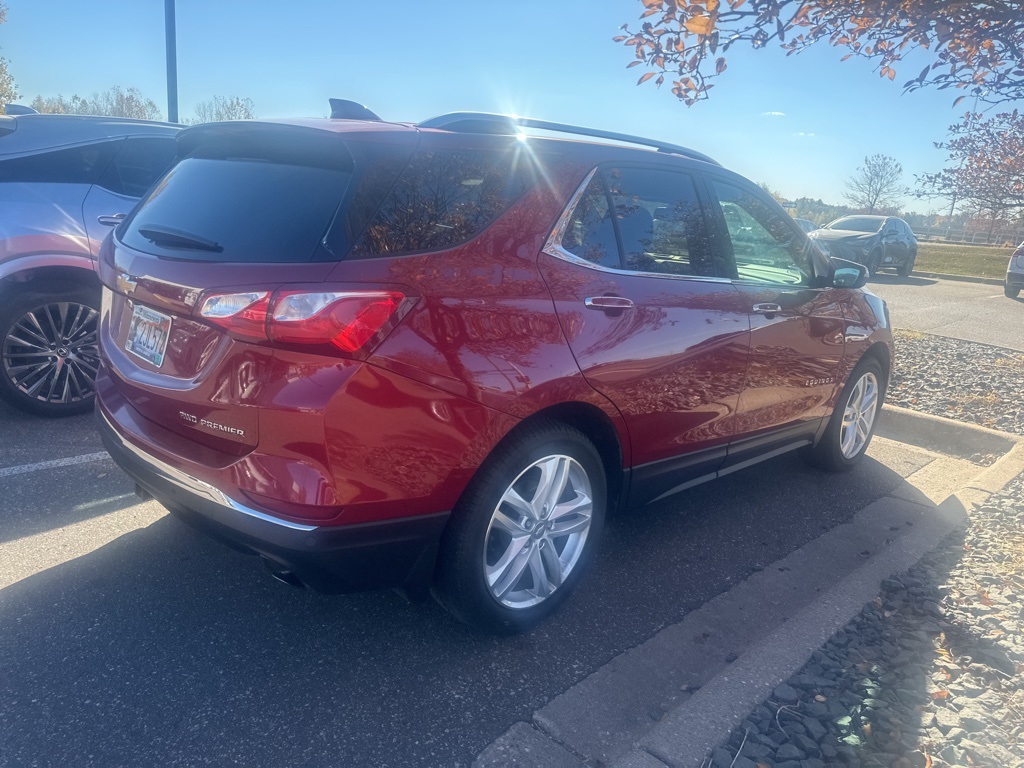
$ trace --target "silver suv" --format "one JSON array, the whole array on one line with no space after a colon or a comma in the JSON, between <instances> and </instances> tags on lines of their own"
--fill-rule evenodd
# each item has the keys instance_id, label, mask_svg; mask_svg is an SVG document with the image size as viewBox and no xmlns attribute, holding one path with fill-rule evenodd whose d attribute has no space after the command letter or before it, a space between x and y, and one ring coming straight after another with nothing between
<instances>
[{"instance_id":1,"label":"silver suv","mask_svg":"<svg viewBox=\"0 0 1024 768\"><path fill-rule=\"evenodd\" d=\"M111 227L130 210L173 160L179 126L118 118L36 114L26 108L8 106L8 114L0 117L0 396L23 410L47 416L64 416L92 409L98 356L96 330L100 290L94 267L101 242Z\"/></svg>"}]
</instances>

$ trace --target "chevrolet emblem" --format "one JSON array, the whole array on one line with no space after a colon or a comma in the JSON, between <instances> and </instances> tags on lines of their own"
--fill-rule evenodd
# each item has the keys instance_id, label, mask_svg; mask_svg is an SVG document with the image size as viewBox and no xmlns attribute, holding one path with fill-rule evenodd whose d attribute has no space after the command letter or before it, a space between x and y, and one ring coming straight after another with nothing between
<instances>
[{"instance_id":1,"label":"chevrolet emblem","mask_svg":"<svg viewBox=\"0 0 1024 768\"><path fill-rule=\"evenodd\" d=\"M133 292L137 285L137 281L126 273L119 273L116 280L117 288L125 294L129 294Z\"/></svg>"}]
</instances>

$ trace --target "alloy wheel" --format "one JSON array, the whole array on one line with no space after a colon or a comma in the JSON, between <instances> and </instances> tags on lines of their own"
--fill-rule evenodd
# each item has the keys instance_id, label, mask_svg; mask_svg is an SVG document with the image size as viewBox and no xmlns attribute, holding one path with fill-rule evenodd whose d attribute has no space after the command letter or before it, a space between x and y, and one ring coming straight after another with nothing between
<instances>
[{"instance_id":1,"label":"alloy wheel","mask_svg":"<svg viewBox=\"0 0 1024 768\"><path fill-rule=\"evenodd\" d=\"M74 301L54 301L28 311L9 326L2 343L2 357L3 373L23 395L35 401L57 405L81 402L92 397L95 391L95 379L99 365L97 335L98 313L94 307Z\"/></svg>"},{"instance_id":2,"label":"alloy wheel","mask_svg":"<svg viewBox=\"0 0 1024 768\"><path fill-rule=\"evenodd\" d=\"M868 442L877 412L879 400L879 391L878 380L873 372L868 371L859 378L851 392L844 411L842 426L840 432L840 446L843 456L848 459L852 459L860 453Z\"/></svg>"},{"instance_id":3,"label":"alloy wheel","mask_svg":"<svg viewBox=\"0 0 1024 768\"><path fill-rule=\"evenodd\" d=\"M514 609L529 608L549 598L567 578L579 561L590 529L593 510L593 497L591 481L581 464L569 455L551 455L538 460L522 471L508 487L493 512L484 539L484 576L490 595L502 605Z\"/></svg>"}]
</instances>

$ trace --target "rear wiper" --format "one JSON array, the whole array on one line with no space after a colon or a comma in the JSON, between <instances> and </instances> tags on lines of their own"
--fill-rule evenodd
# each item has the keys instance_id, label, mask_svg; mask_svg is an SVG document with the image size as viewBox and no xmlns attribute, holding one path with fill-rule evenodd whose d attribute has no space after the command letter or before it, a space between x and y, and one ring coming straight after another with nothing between
<instances>
[{"instance_id":1,"label":"rear wiper","mask_svg":"<svg viewBox=\"0 0 1024 768\"><path fill-rule=\"evenodd\" d=\"M137 230L143 237L157 245L173 249L201 250L219 253L223 251L223 247L216 242L212 240L174 228L160 225L146 225Z\"/></svg>"}]
</instances>

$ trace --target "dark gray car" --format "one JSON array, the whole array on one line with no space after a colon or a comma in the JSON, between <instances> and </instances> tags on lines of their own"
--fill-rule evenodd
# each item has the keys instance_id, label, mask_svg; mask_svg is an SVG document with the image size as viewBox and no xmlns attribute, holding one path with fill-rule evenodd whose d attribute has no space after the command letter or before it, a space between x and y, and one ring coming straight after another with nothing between
<instances>
[{"instance_id":1,"label":"dark gray car","mask_svg":"<svg viewBox=\"0 0 1024 768\"><path fill-rule=\"evenodd\" d=\"M17 115L0 116L0 396L23 410L47 416L64 416L92 409L98 355L96 333L100 291L94 268L100 244L114 222L129 211L172 161L176 150L174 138L180 126L119 118L29 114L21 107Z\"/></svg>"},{"instance_id":2,"label":"dark gray car","mask_svg":"<svg viewBox=\"0 0 1024 768\"><path fill-rule=\"evenodd\" d=\"M867 267L872 277L881 269L894 268L900 277L907 277L912 273L918 250L917 240L907 223L900 218L878 215L854 215L840 218L809 234L827 252L836 257L859 263Z\"/></svg>"}]
</instances>

